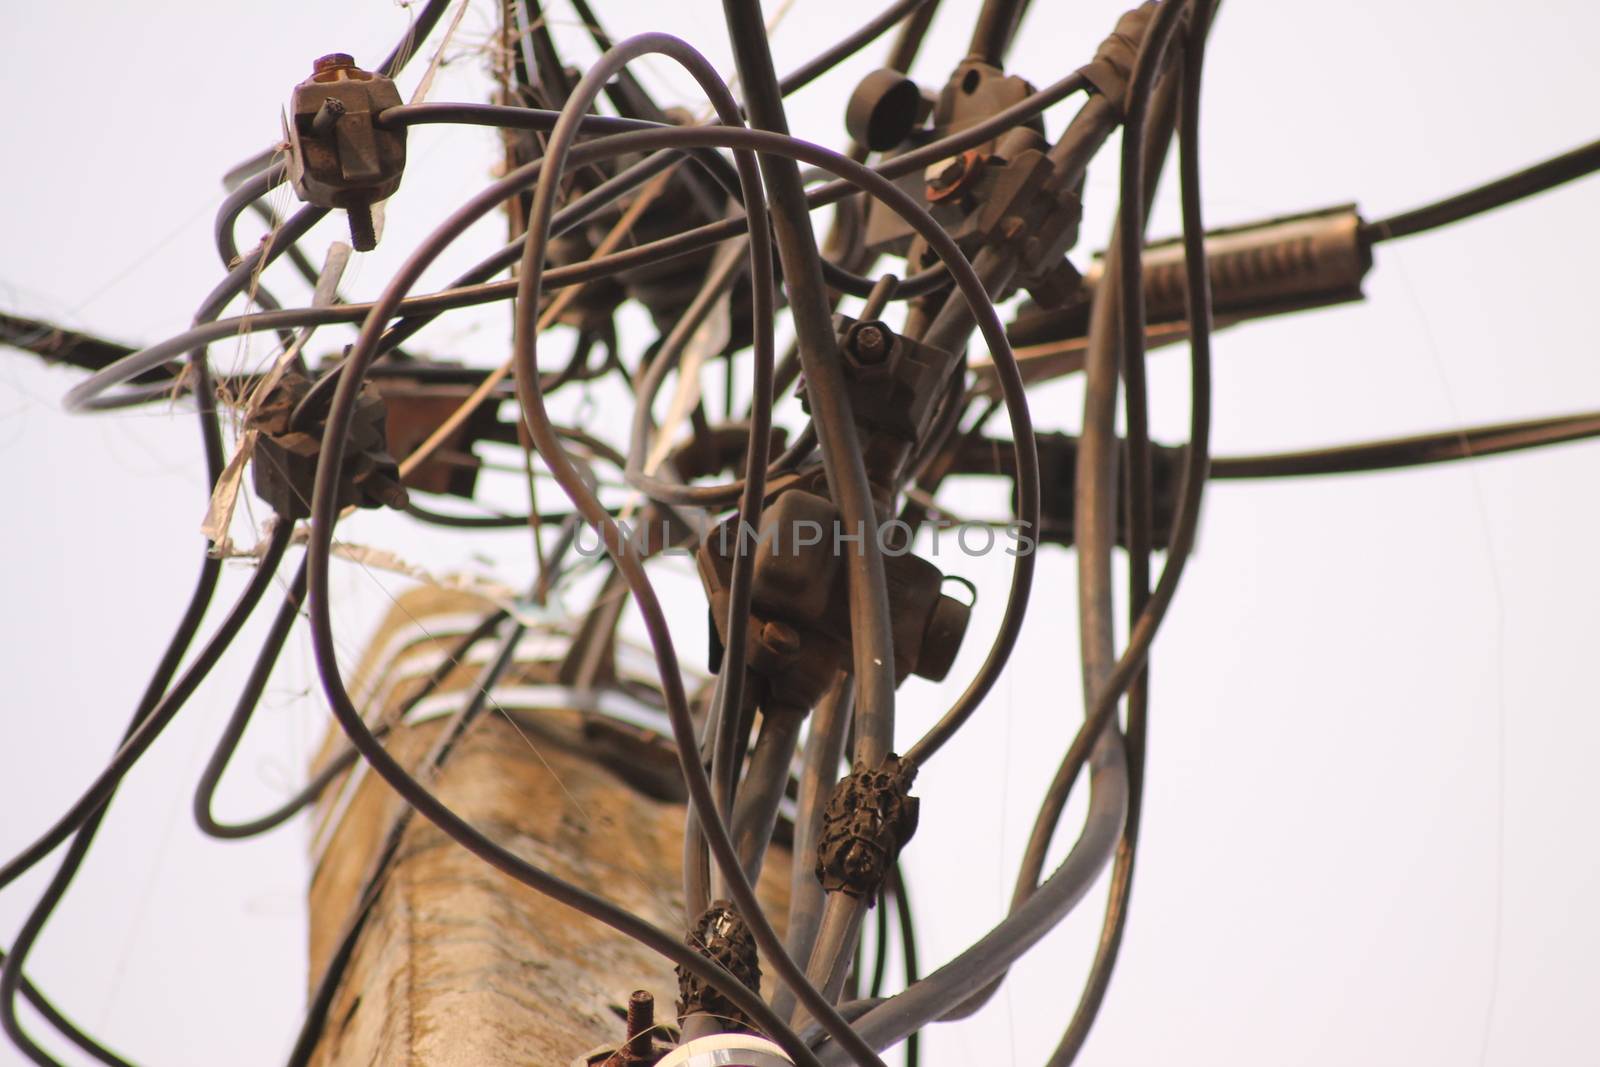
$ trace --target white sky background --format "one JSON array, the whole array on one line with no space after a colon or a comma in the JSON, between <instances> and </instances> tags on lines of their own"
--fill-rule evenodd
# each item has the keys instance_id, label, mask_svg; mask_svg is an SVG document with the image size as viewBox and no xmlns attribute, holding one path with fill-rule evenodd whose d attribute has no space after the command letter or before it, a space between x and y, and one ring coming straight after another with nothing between
<instances>
[{"instance_id":1,"label":"white sky background","mask_svg":"<svg viewBox=\"0 0 1600 1067\"><path fill-rule=\"evenodd\" d=\"M1151 758L1141 856L1123 959L1083 1062L1094 1064L1600 1063L1586 1024L1600 993L1594 813L1600 800L1594 604L1600 597L1594 470L1600 444L1403 473L1213 487L1186 584L1154 652ZM225 168L277 138L280 107L315 55L345 49L369 65L389 49L407 17L392 1L9 5L0 10L7 165L0 180L0 305L143 343L180 330L219 274L209 226ZM1317 7L1229 0L1212 35L1204 118L1207 218L1213 226L1353 200L1377 218L1592 140L1600 12L1584 4L1364 3ZM188 596L199 561L203 479L193 415L156 409L86 419L61 414L58 397L77 377L10 351L0 356L0 486L5 489L0 647L9 687L0 746L0 854L32 841L107 757ZM1215 450L1221 455L1304 447L1600 407L1600 370L1591 320L1600 180L1593 179L1483 219L1378 249L1364 304L1235 328L1217 338ZM150 1066L280 1063L297 1024L304 988L304 826L230 845L201 838L187 814L191 789L274 607L269 600L222 667L128 781L82 874L30 961L31 974L67 1012L123 1052ZM1080 716L1072 556L1055 550L1042 558L1033 613L1011 669L971 728L922 773L923 829L907 853L926 967L946 960L1001 916L1037 800ZM1004 991L978 1018L931 1032L929 1065L1042 1063L1069 1017L1099 924L1099 893L1018 967ZM414 130L410 165L378 253L357 258L346 293L370 298L413 243L487 178L497 144L489 130ZM324 718L303 629L293 639L220 799L226 817L262 811L295 786ZM1123 5L1039 2L1022 32L1012 68L1042 85L1088 59ZM901 693L906 740L931 724L981 659L1001 607L1008 556L943 562L984 593L951 685L910 684ZM523 541L426 535L389 516L360 516L349 532L446 571L486 554L516 583L529 567ZM680 33L731 72L718 3L596 4L614 37L653 28ZM878 5L800 0L773 38L780 71L792 69ZM794 101L795 132L838 145L847 92L884 52L881 44ZM416 349L488 362L503 358L505 311L495 308L427 333ZM1177 442L1186 430L1185 357L1170 349L1151 359L1156 436ZM936 86L963 52L975 3L948 0L916 73ZM341 632L357 648L386 596L371 576L346 567ZM1082 250L1104 244L1116 185L1114 150L1091 171ZM1037 391L1033 413L1043 429L1075 429L1080 393L1070 385ZM693 584L671 580L686 660L701 656L704 623ZM483 99L481 64L469 56L445 70L431 99ZM44 881L42 869L0 897L0 933L7 943ZM456 248L425 290L500 242L495 219ZM698 104L687 79L660 62L643 69L664 102ZM462 25L465 43L482 38L491 15L481 2ZM1151 232L1176 228L1170 180ZM244 572L230 570L209 621L238 593ZM312 233L313 259L344 226L340 218ZM328 328L311 347L318 356L349 336ZM306 299L285 266L279 296ZM994 506L998 492L975 491L970 509Z\"/></svg>"}]
</instances>

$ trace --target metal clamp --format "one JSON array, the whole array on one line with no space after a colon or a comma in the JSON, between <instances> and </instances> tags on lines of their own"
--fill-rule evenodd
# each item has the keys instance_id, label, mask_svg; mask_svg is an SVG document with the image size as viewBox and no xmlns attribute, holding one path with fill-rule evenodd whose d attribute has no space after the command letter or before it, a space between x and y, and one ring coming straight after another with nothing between
<instances>
[{"instance_id":1,"label":"metal clamp","mask_svg":"<svg viewBox=\"0 0 1600 1067\"><path fill-rule=\"evenodd\" d=\"M761 974L756 942L747 924L728 900L717 900L697 919L686 940L687 944L726 969L750 990L759 991ZM679 982L680 1000L677 1006L680 1019L698 1012L709 1014L731 1028L752 1029L752 1023L741 1009L725 995L696 974L680 966L676 968Z\"/></svg>"},{"instance_id":2,"label":"metal clamp","mask_svg":"<svg viewBox=\"0 0 1600 1067\"><path fill-rule=\"evenodd\" d=\"M403 102L391 78L360 69L349 54L335 53L316 59L312 76L294 89L285 128L290 150L289 179L298 197L320 207L345 209L348 216L353 247L359 251L371 251L377 243L370 207L397 191L406 161L406 131L377 126L378 114Z\"/></svg>"},{"instance_id":3,"label":"metal clamp","mask_svg":"<svg viewBox=\"0 0 1600 1067\"><path fill-rule=\"evenodd\" d=\"M915 767L892 753L877 768L869 769L858 764L854 772L840 781L827 804L817 848L816 876L825 889L875 901L899 853L914 833L918 823L919 801L908 794L915 775Z\"/></svg>"}]
</instances>

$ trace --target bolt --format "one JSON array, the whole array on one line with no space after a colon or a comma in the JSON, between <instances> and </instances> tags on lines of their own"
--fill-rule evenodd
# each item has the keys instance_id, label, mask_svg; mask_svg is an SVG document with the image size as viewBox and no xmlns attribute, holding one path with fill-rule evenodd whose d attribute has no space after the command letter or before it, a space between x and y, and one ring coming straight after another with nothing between
<instances>
[{"instance_id":1,"label":"bolt","mask_svg":"<svg viewBox=\"0 0 1600 1067\"><path fill-rule=\"evenodd\" d=\"M373 250L377 243L370 205L357 203L346 208L350 229L352 246L357 251L365 252Z\"/></svg>"},{"instance_id":2,"label":"bolt","mask_svg":"<svg viewBox=\"0 0 1600 1067\"><path fill-rule=\"evenodd\" d=\"M313 73L322 73L335 70L355 67L355 61L352 55L342 53L332 53L318 58L313 63Z\"/></svg>"},{"instance_id":3,"label":"bolt","mask_svg":"<svg viewBox=\"0 0 1600 1067\"><path fill-rule=\"evenodd\" d=\"M967 162L964 156L957 156L943 162L931 165L925 173L927 184L932 190L942 190L954 185L964 176L967 168Z\"/></svg>"},{"instance_id":4,"label":"bolt","mask_svg":"<svg viewBox=\"0 0 1600 1067\"><path fill-rule=\"evenodd\" d=\"M855 332L852 339L853 350L860 361L865 364L876 364L881 362L887 354L889 349L888 339L882 328L871 324L866 324L859 327Z\"/></svg>"},{"instance_id":5,"label":"bolt","mask_svg":"<svg viewBox=\"0 0 1600 1067\"><path fill-rule=\"evenodd\" d=\"M627 1041L624 1052L629 1060L638 1061L647 1060L652 1051L653 1042L652 1033L654 1025L654 996L646 990L637 990L631 994L627 1008Z\"/></svg>"},{"instance_id":6,"label":"bolt","mask_svg":"<svg viewBox=\"0 0 1600 1067\"><path fill-rule=\"evenodd\" d=\"M932 203L939 203L963 193L980 177L985 155L977 149L970 149L958 156L930 165L924 172L926 198Z\"/></svg>"},{"instance_id":7,"label":"bolt","mask_svg":"<svg viewBox=\"0 0 1600 1067\"><path fill-rule=\"evenodd\" d=\"M800 649L800 637L793 628L781 622L768 622L763 625L759 638L763 646L769 651L780 656L792 654Z\"/></svg>"},{"instance_id":8,"label":"bolt","mask_svg":"<svg viewBox=\"0 0 1600 1067\"><path fill-rule=\"evenodd\" d=\"M975 158L969 159L969 152L930 166L924 172L926 186L925 195L930 202L941 202L957 194L967 183L972 174L971 165Z\"/></svg>"}]
</instances>

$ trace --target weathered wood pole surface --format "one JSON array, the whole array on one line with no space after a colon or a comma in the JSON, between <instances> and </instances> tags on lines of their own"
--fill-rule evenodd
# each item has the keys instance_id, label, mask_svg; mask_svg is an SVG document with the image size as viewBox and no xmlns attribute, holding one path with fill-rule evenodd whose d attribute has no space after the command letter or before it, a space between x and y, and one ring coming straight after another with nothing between
<instances>
[{"instance_id":1,"label":"weathered wood pole surface","mask_svg":"<svg viewBox=\"0 0 1600 1067\"><path fill-rule=\"evenodd\" d=\"M635 988L655 994L658 1021L673 1023L676 982L671 966L611 929L525 888L478 860L408 809L378 776L359 772L329 790L314 820L309 977L314 987L354 921L360 925L312 1062L315 1067L499 1067L565 1067L585 1051L623 1036L619 1012ZM433 783L434 791L471 823L541 867L623 905L668 930L685 930L681 884L683 807L648 797L595 760L581 714L568 708L491 707L451 752ZM403 598L372 640L350 688L373 722L395 715L485 608L465 598L422 589ZM447 716L395 728L386 744L409 767L425 761ZM786 907L787 856L775 853L762 878L763 897L781 918ZM494 640L448 674L437 693L456 693L464 703ZM550 664L520 657L503 686L547 684L554 675ZM324 746L323 760L345 744L336 727ZM392 835L399 845L387 863L378 861Z\"/></svg>"}]
</instances>

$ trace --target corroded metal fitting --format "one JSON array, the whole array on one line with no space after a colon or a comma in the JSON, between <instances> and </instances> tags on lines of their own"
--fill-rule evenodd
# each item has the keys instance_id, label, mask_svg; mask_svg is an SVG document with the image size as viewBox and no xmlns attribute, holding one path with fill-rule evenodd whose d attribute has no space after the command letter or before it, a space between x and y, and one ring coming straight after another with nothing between
<instances>
[{"instance_id":1,"label":"corroded metal fitting","mask_svg":"<svg viewBox=\"0 0 1600 1067\"><path fill-rule=\"evenodd\" d=\"M257 494L287 521L309 518L316 471L320 461L324 418L320 413L301 429L292 426L292 414L311 389L309 380L289 371L248 417L247 426L258 434L252 458L252 481ZM408 499L396 462L387 450L386 407L375 389L366 383L358 395L338 480L338 507L402 507Z\"/></svg>"},{"instance_id":2,"label":"corroded metal fitting","mask_svg":"<svg viewBox=\"0 0 1600 1067\"><path fill-rule=\"evenodd\" d=\"M875 769L860 767L840 781L827 805L819 841L816 874L825 889L876 900L901 848L909 841L918 824L919 800L908 794L916 773L913 766L892 753Z\"/></svg>"},{"instance_id":3,"label":"corroded metal fitting","mask_svg":"<svg viewBox=\"0 0 1600 1067\"><path fill-rule=\"evenodd\" d=\"M406 160L406 129L379 125L377 119L384 110L404 103L393 81L384 75L360 69L348 53L331 53L315 60L312 75L294 88L286 121L289 147L288 178L299 199L323 208L338 208L347 211L353 246L359 251L370 251L376 243L371 206L391 196L399 187Z\"/></svg>"},{"instance_id":4,"label":"corroded metal fitting","mask_svg":"<svg viewBox=\"0 0 1600 1067\"><path fill-rule=\"evenodd\" d=\"M752 991L759 992L761 975L755 939L748 926L729 901L719 900L714 902L696 921L685 941L689 946L720 965ZM679 967L675 968L679 979L680 999L677 1006L680 1019L696 1012L714 1016L730 1030L745 1031L754 1029L752 1022L732 1000L698 976Z\"/></svg>"}]
</instances>

